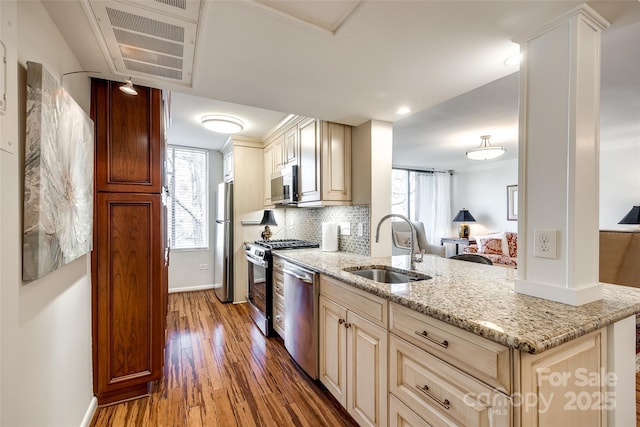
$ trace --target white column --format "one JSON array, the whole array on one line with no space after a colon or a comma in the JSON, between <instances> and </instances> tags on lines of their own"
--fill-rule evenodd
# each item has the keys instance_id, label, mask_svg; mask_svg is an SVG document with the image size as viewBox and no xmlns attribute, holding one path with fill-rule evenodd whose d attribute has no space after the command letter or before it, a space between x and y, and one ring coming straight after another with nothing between
<instances>
[{"instance_id":1,"label":"white column","mask_svg":"<svg viewBox=\"0 0 640 427\"><path fill-rule=\"evenodd\" d=\"M520 72L519 210L518 232L521 243L518 249L518 278L514 287L517 292L574 305L580 305L603 298L599 279L598 235L599 142L600 45L601 31L609 25L596 11L583 4L538 30L521 42L522 62Z\"/></svg>"},{"instance_id":2,"label":"white column","mask_svg":"<svg viewBox=\"0 0 640 427\"><path fill-rule=\"evenodd\" d=\"M379 242L375 242L376 227L380 219L391 212L391 188L393 132L391 123L371 120L353 129L352 138L352 184L353 204L368 204L370 208L370 256L391 256L392 248L390 221L386 221L381 229Z\"/></svg>"}]
</instances>

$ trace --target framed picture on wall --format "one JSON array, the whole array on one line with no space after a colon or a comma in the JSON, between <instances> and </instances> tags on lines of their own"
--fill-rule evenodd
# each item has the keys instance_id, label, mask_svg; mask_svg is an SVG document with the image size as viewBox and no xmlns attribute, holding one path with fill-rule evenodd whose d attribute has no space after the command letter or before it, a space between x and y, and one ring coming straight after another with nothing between
<instances>
[{"instance_id":1,"label":"framed picture on wall","mask_svg":"<svg viewBox=\"0 0 640 427\"><path fill-rule=\"evenodd\" d=\"M507 220L512 221L518 221L518 185L508 185L507 188Z\"/></svg>"}]
</instances>

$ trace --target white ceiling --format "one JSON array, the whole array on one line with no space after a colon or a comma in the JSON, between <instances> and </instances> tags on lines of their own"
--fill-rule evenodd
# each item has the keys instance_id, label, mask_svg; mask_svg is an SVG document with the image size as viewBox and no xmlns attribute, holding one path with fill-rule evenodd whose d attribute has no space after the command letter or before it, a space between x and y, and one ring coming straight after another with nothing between
<instances>
[{"instance_id":1,"label":"white ceiling","mask_svg":"<svg viewBox=\"0 0 640 427\"><path fill-rule=\"evenodd\" d=\"M508 147L507 156L515 156L517 117L517 74L502 61L519 50L513 40L580 3L572 0L544 1L284 1L248 0L214 1L204 0L202 4L196 42L192 87L133 75L134 83L172 90L173 127L169 136L171 142L219 149L225 138L199 128L198 116L216 112L238 115L247 123L244 135L261 137L289 112L354 125L373 119L394 122L394 164L406 166L457 168L461 153L480 144L479 135L492 134L491 143ZM42 0L46 8L85 70L99 70L103 78L122 80L127 76L113 74L87 18L81 0ZM631 35L630 49L637 48L640 17L640 1L603 1L588 3L615 25L603 34L603 65L606 59L605 40L609 33L619 38L611 45L618 46ZM619 86L614 91L633 107L619 113L626 118L632 116L639 97ZM395 111L403 104L418 112L401 118ZM616 71L625 84L638 84L638 77L633 78L623 71ZM622 61L629 67L638 66L638 54L632 51L631 59ZM606 116L619 117L615 109L607 110L603 105L603 129ZM628 27L634 29L618 36L615 31ZM421 158L420 165L408 162ZM603 103L606 89L603 80Z\"/></svg>"}]
</instances>

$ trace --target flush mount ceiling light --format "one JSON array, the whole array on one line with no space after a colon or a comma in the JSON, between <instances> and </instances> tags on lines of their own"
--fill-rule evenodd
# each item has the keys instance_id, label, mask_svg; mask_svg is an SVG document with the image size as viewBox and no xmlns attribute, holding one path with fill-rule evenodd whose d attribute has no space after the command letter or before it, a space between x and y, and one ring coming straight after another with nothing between
<instances>
[{"instance_id":1,"label":"flush mount ceiling light","mask_svg":"<svg viewBox=\"0 0 640 427\"><path fill-rule=\"evenodd\" d=\"M133 86L132 82L131 77L125 82L127 83L120 85L119 89L123 92L130 95L134 95L134 96L138 94L134 87Z\"/></svg>"},{"instance_id":2,"label":"flush mount ceiling light","mask_svg":"<svg viewBox=\"0 0 640 427\"><path fill-rule=\"evenodd\" d=\"M400 106L396 112L396 114L400 115L404 115L410 113L411 111L410 107L406 106L402 106L401 108Z\"/></svg>"},{"instance_id":3,"label":"flush mount ceiling light","mask_svg":"<svg viewBox=\"0 0 640 427\"><path fill-rule=\"evenodd\" d=\"M467 151L466 155L469 159L476 160L486 160L493 159L499 157L505 153L506 149L503 147L493 147L489 141L490 135L485 135L481 137L481 143L479 147L475 149Z\"/></svg>"},{"instance_id":4,"label":"flush mount ceiling light","mask_svg":"<svg viewBox=\"0 0 640 427\"><path fill-rule=\"evenodd\" d=\"M201 118L201 124L207 129L214 132L226 134L231 134L239 132L243 130L243 122L239 119L231 116L221 115L206 115Z\"/></svg>"},{"instance_id":5,"label":"flush mount ceiling light","mask_svg":"<svg viewBox=\"0 0 640 427\"><path fill-rule=\"evenodd\" d=\"M509 57L504 60L504 65L507 66L516 66L520 64L522 57L523 56L519 53L520 54L513 55Z\"/></svg>"}]
</instances>

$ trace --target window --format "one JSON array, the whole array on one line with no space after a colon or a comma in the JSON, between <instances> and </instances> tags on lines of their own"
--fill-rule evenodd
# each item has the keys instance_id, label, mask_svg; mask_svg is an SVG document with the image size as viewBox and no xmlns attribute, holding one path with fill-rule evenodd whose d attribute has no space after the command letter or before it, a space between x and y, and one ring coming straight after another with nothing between
<instances>
[{"instance_id":1,"label":"window","mask_svg":"<svg viewBox=\"0 0 640 427\"><path fill-rule=\"evenodd\" d=\"M422 222L425 227L428 241L433 244L438 244L440 237L449 235L451 227L450 205L451 201L451 171L424 171L393 168L392 173L392 212L403 215L414 221Z\"/></svg>"},{"instance_id":2,"label":"window","mask_svg":"<svg viewBox=\"0 0 640 427\"><path fill-rule=\"evenodd\" d=\"M209 215L208 196L208 150L169 145L167 149L166 171L169 194L167 201L167 223L171 249L208 249L209 243L209 232L208 219Z\"/></svg>"}]
</instances>

